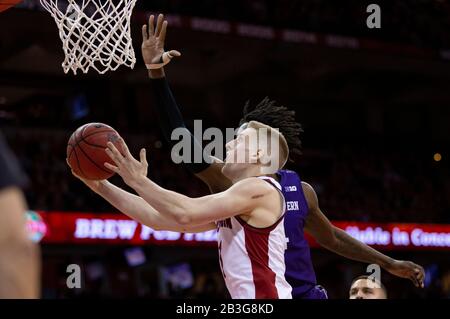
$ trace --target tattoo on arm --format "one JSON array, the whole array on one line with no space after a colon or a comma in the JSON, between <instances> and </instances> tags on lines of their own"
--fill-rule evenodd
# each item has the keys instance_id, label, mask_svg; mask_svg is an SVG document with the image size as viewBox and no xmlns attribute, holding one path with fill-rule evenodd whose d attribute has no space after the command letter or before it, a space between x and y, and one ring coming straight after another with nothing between
<instances>
[{"instance_id":1,"label":"tattoo on arm","mask_svg":"<svg viewBox=\"0 0 450 319\"><path fill-rule=\"evenodd\" d=\"M256 199L266 196L263 194L257 194L259 195L254 195L250 198L252 199Z\"/></svg>"}]
</instances>

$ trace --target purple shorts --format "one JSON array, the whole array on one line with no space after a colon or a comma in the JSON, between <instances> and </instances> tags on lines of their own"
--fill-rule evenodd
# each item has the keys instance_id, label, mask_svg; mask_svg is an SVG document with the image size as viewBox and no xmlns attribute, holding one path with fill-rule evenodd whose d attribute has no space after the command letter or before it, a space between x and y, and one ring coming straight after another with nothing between
<instances>
[{"instance_id":1,"label":"purple shorts","mask_svg":"<svg viewBox=\"0 0 450 319\"><path fill-rule=\"evenodd\" d=\"M326 291L322 286L318 285L315 286L311 288L311 289L302 295L300 296L294 297L294 299L328 299L328 296Z\"/></svg>"}]
</instances>

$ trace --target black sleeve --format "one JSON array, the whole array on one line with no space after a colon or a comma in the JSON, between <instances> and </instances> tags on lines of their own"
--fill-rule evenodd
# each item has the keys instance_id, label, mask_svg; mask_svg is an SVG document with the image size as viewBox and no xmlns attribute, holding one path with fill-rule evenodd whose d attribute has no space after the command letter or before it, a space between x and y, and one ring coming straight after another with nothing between
<instances>
[{"instance_id":1,"label":"black sleeve","mask_svg":"<svg viewBox=\"0 0 450 319\"><path fill-rule=\"evenodd\" d=\"M172 131L178 128L186 129L189 132L191 145L191 159L189 163L183 162L182 163L185 167L195 174L202 172L211 165L203 160L203 155L200 163L194 163L194 154L200 152L202 155L203 150L201 141L197 141L190 131L187 129L180 111L173 96L167 81L165 77L158 79L151 79L151 85L156 105L156 112L158 117L158 121L163 133L165 139L172 148L178 141L172 141L171 138Z\"/></svg>"},{"instance_id":2,"label":"black sleeve","mask_svg":"<svg viewBox=\"0 0 450 319\"><path fill-rule=\"evenodd\" d=\"M20 167L17 159L11 151L8 146L2 134L0 132L0 190L7 187L12 186L26 187L28 181L25 175Z\"/></svg>"}]
</instances>

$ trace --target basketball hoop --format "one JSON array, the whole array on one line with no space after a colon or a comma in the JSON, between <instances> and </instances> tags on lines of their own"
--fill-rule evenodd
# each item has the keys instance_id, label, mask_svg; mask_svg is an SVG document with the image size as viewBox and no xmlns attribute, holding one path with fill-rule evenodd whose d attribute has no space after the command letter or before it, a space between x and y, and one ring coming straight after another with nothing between
<instances>
[{"instance_id":1,"label":"basketball hoop","mask_svg":"<svg viewBox=\"0 0 450 319\"><path fill-rule=\"evenodd\" d=\"M75 75L79 69L86 74L91 67L103 75L108 71L115 71L121 64L133 68L136 60L131 38L130 25L131 15L137 0L40 0L42 5L52 16L57 24L65 55L65 59L62 64L65 74L72 70Z\"/></svg>"}]
</instances>

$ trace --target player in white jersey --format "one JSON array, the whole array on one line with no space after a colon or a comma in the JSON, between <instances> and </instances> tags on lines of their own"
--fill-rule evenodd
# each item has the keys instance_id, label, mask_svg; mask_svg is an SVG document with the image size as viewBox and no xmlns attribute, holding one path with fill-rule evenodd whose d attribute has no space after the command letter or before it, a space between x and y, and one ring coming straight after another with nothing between
<instances>
[{"instance_id":1,"label":"player in white jersey","mask_svg":"<svg viewBox=\"0 0 450 319\"><path fill-rule=\"evenodd\" d=\"M256 228L247 223L239 215L218 222L219 260L225 282L230 294L234 298L292 298L292 288L287 282L284 275L286 269L285 264L284 252L286 248L286 237L284 226L285 203L283 198L282 205L282 216L273 225L263 228ZM272 178L259 176L264 180L276 187L282 197L280 184Z\"/></svg>"},{"instance_id":2,"label":"player in white jersey","mask_svg":"<svg viewBox=\"0 0 450 319\"><path fill-rule=\"evenodd\" d=\"M148 203L155 209L154 214L162 215L173 225L180 225L185 231L219 229L219 250L224 279L232 298L292 298L290 286L285 279L284 252L286 248L286 239L283 220L285 209L285 204L280 185L274 180L265 176L274 173L287 162L289 153L286 141L279 131L254 121L232 141L226 145L227 155L222 171L233 183L232 187L223 192L198 198L190 198L181 194L164 189L147 178L147 163L144 150L141 151L140 162L133 158L123 140L121 142L126 154L122 155L110 142L106 152L113 160L116 166L105 163L106 167L119 174L127 184L131 187Z\"/></svg>"}]
</instances>

